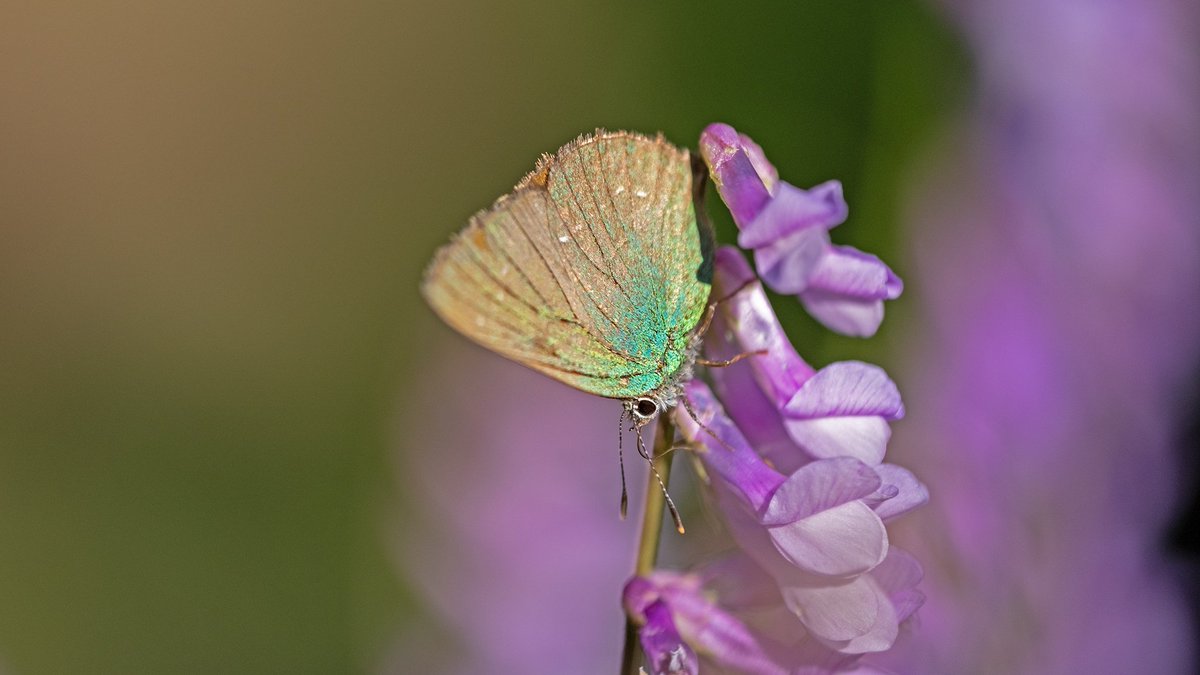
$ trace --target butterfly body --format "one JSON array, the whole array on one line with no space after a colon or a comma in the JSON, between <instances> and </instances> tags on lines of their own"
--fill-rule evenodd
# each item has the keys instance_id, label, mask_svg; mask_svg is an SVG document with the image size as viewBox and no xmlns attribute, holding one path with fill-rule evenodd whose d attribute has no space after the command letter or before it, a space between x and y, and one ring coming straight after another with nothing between
<instances>
[{"instance_id":1,"label":"butterfly body","mask_svg":"<svg viewBox=\"0 0 1200 675\"><path fill-rule=\"evenodd\" d=\"M626 132L602 132L584 136L548 156L507 195L473 217L462 233L439 251L426 273L422 291L434 311L453 328L485 347L585 392L626 401L626 408L637 420L653 401L654 414L675 404L681 384L690 378L696 351L696 328L704 314L711 285L711 237L704 219L696 220L703 177L686 152L664 141Z\"/></svg>"}]
</instances>

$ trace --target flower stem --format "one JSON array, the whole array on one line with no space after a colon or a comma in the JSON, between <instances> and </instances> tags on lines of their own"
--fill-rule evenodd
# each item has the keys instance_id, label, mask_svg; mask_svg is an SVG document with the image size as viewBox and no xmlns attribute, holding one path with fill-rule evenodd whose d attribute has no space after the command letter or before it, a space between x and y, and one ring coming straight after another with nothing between
<instances>
[{"instance_id":1,"label":"flower stem","mask_svg":"<svg viewBox=\"0 0 1200 675\"><path fill-rule=\"evenodd\" d=\"M643 576L649 574L655 566L661 536L666 499L664 491L653 471L648 474L644 515L634 571L634 575ZM653 451L653 465L662 479L664 486L669 486L670 470L674 453L669 452L673 442L675 429L672 415L667 411L659 416ZM638 636L638 627L631 617L626 615L624 645L620 675L638 675L643 655Z\"/></svg>"}]
</instances>

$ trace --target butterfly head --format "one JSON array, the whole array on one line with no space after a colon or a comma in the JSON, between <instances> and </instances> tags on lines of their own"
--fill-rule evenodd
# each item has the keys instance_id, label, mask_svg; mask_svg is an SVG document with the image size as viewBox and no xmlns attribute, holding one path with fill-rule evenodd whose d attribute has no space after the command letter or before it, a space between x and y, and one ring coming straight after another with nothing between
<instances>
[{"instance_id":1,"label":"butterfly head","mask_svg":"<svg viewBox=\"0 0 1200 675\"><path fill-rule=\"evenodd\" d=\"M626 399L624 403L626 411L638 427L642 427L655 419L666 406L662 399L653 395L645 395L634 398Z\"/></svg>"}]
</instances>

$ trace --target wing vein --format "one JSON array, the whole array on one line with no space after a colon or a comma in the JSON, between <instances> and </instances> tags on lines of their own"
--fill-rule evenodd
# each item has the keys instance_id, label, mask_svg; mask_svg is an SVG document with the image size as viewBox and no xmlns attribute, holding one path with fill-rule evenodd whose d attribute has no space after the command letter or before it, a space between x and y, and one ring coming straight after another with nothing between
<instances>
[{"instance_id":1,"label":"wing vein","mask_svg":"<svg viewBox=\"0 0 1200 675\"><path fill-rule=\"evenodd\" d=\"M579 211L581 218L585 223L589 220L580 202L574 183L567 172L562 172L563 178L569 190L572 200ZM603 269L593 260L584 247L574 240L574 233L568 229L569 235L583 256L596 270L610 279L619 287L621 286L612 277L611 273ZM611 316L603 305L590 298L591 303L606 320L616 329L620 329L620 324ZM577 273L568 266L568 271L579 281Z\"/></svg>"}]
</instances>

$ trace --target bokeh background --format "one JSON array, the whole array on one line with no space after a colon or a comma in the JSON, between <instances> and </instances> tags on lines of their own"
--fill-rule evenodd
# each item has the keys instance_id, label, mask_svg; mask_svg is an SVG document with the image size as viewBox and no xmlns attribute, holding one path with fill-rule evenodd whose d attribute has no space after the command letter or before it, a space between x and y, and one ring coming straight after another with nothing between
<instances>
[{"instance_id":1,"label":"bokeh background","mask_svg":"<svg viewBox=\"0 0 1200 675\"><path fill-rule=\"evenodd\" d=\"M478 350L436 322L416 290L433 249L530 169L538 155L598 126L656 132L692 148L706 123L725 120L753 136L792 184L842 180L852 214L835 239L880 254L910 285L872 341L830 336L784 298L778 308L799 349L815 364L854 357L883 364L911 396L889 456L929 482L934 502L898 535L927 564L928 618L890 665L911 672L1073 672L1071 656L1090 642L1082 615L1120 609L1089 598L1139 596L1125 616L1158 638L1126 645L1186 673L1191 630L1184 597L1195 518L1189 520L1185 431L1196 359L1197 256L1195 11L1184 2L1067 3L1047 14L1028 2L813 1L787 3L345 3L220 1L194 4L137 2L6 3L0 19L0 673L607 672L617 666L620 633L617 592L630 567L634 524L616 520L615 404L572 393ZM1063 578L1092 580L1046 608L971 592L989 579L1005 597L1054 598ZM1106 556L1110 534L1129 555L1102 579L1075 563ZM1030 410L1079 421L1050 428ZM730 220L713 205L721 235L731 241ZM688 548L674 543L667 561L686 562Z\"/></svg>"}]
</instances>

